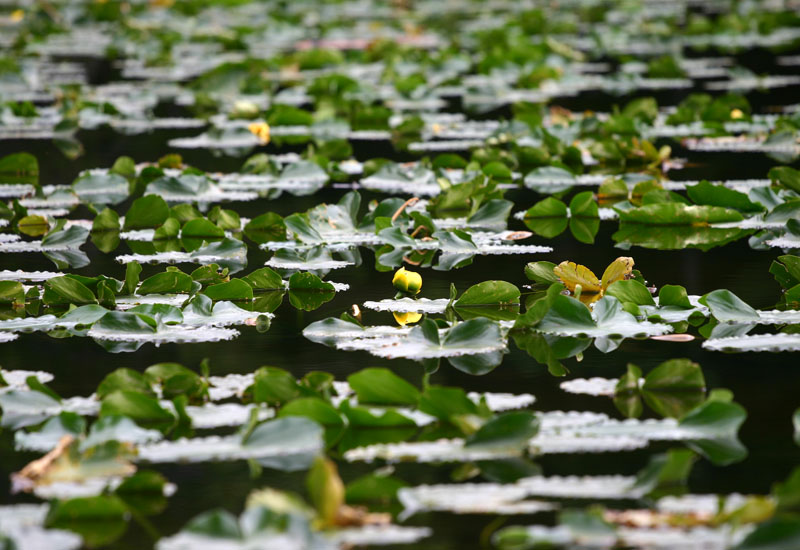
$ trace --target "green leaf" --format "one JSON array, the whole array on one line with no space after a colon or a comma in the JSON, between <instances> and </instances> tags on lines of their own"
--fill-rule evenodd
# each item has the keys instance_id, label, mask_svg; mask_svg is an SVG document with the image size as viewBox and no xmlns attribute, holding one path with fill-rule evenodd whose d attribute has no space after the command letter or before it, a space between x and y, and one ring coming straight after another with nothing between
<instances>
[{"instance_id":1,"label":"green leaf","mask_svg":"<svg viewBox=\"0 0 800 550\"><path fill-rule=\"evenodd\" d=\"M102 398L100 416L116 415L125 416L141 424L155 424L172 423L175 419L174 415L163 408L155 397L129 390L117 390Z\"/></svg>"},{"instance_id":2,"label":"green leaf","mask_svg":"<svg viewBox=\"0 0 800 550\"><path fill-rule=\"evenodd\" d=\"M179 271L166 271L154 275L144 280L139 287L138 294L143 295L154 294L189 293L192 288L192 280L191 276Z\"/></svg>"},{"instance_id":3,"label":"green leaf","mask_svg":"<svg viewBox=\"0 0 800 550\"><path fill-rule=\"evenodd\" d=\"M536 169L527 174L524 179L525 186L532 190L544 193L551 193L565 190L576 183L576 179L574 175L566 169L554 166L544 166ZM555 184L552 182L560 182Z\"/></svg>"},{"instance_id":4,"label":"green leaf","mask_svg":"<svg viewBox=\"0 0 800 550\"><path fill-rule=\"evenodd\" d=\"M165 220L163 224L155 230L153 240L158 241L168 240L177 238L180 232L180 223L176 218L170 217Z\"/></svg>"},{"instance_id":5,"label":"green leaf","mask_svg":"<svg viewBox=\"0 0 800 550\"><path fill-rule=\"evenodd\" d=\"M519 304L520 290L514 285L504 281L485 281L470 287L454 304L455 308L462 307L487 306L509 305Z\"/></svg>"},{"instance_id":6,"label":"green leaf","mask_svg":"<svg viewBox=\"0 0 800 550\"><path fill-rule=\"evenodd\" d=\"M789 275L793 278L795 283L800 282L800 257L791 255L782 255L777 258L785 267Z\"/></svg>"},{"instance_id":7,"label":"green leaf","mask_svg":"<svg viewBox=\"0 0 800 550\"><path fill-rule=\"evenodd\" d=\"M629 363L625 374L619 380L615 388L614 397L613 401L616 408L624 415L628 418L636 418L640 417L643 411L642 401L640 395L639 380L642 374L640 369L635 364Z\"/></svg>"},{"instance_id":8,"label":"green leaf","mask_svg":"<svg viewBox=\"0 0 800 550\"><path fill-rule=\"evenodd\" d=\"M8 303L24 304L25 300L25 291L21 282L15 281L0 281L0 304L10 304Z\"/></svg>"},{"instance_id":9,"label":"green leaf","mask_svg":"<svg viewBox=\"0 0 800 550\"><path fill-rule=\"evenodd\" d=\"M660 225L664 226L709 224L716 223L741 221L743 217L739 212L723 207L699 205L690 206L675 202L649 204L627 210L619 210L619 218L621 222L649 225Z\"/></svg>"},{"instance_id":10,"label":"green leaf","mask_svg":"<svg viewBox=\"0 0 800 550\"><path fill-rule=\"evenodd\" d=\"M41 382L39 380L36 376L31 376L26 377L26 383L29 388L34 391L47 395L53 399L59 402L61 401L60 396L54 391Z\"/></svg>"},{"instance_id":11,"label":"green leaf","mask_svg":"<svg viewBox=\"0 0 800 550\"><path fill-rule=\"evenodd\" d=\"M389 405L399 405L416 406L419 400L420 394L418 389L386 368L367 368L349 376L348 382L357 395L360 404Z\"/></svg>"},{"instance_id":12,"label":"green leaf","mask_svg":"<svg viewBox=\"0 0 800 550\"><path fill-rule=\"evenodd\" d=\"M118 231L120 227L118 214L112 209L107 207L103 210L94 218L92 226L92 233L108 231Z\"/></svg>"},{"instance_id":13,"label":"green leaf","mask_svg":"<svg viewBox=\"0 0 800 550\"><path fill-rule=\"evenodd\" d=\"M526 211L524 221L527 227L536 233L546 238L551 238L556 236L563 232L567 227L569 222L567 215L568 213L567 206L559 200L552 197L547 197Z\"/></svg>"},{"instance_id":14,"label":"green leaf","mask_svg":"<svg viewBox=\"0 0 800 550\"><path fill-rule=\"evenodd\" d=\"M125 215L124 230L155 228L163 224L169 218L169 208L165 200L157 195L146 195L134 201Z\"/></svg>"},{"instance_id":15,"label":"green leaf","mask_svg":"<svg viewBox=\"0 0 800 550\"><path fill-rule=\"evenodd\" d=\"M295 213L285 218L284 223L289 232L295 235L300 240L307 243L321 243L325 241L322 237L312 225L309 215L305 213Z\"/></svg>"},{"instance_id":16,"label":"green leaf","mask_svg":"<svg viewBox=\"0 0 800 550\"><path fill-rule=\"evenodd\" d=\"M519 314L519 299L520 293L518 287L503 281L485 281L469 288L453 305L458 313L463 319L467 320L479 317L483 317L494 320L514 320Z\"/></svg>"},{"instance_id":17,"label":"green leaf","mask_svg":"<svg viewBox=\"0 0 800 550\"><path fill-rule=\"evenodd\" d=\"M118 174L126 178L134 178L136 175L136 167L135 162L131 157L125 156L121 156L116 159L109 171L111 173Z\"/></svg>"},{"instance_id":18,"label":"green leaf","mask_svg":"<svg viewBox=\"0 0 800 550\"><path fill-rule=\"evenodd\" d=\"M777 500L777 507L780 512L796 513L800 508L800 468L795 468L784 482L775 484L772 489L772 493Z\"/></svg>"},{"instance_id":19,"label":"green leaf","mask_svg":"<svg viewBox=\"0 0 800 550\"><path fill-rule=\"evenodd\" d=\"M720 184L714 185L705 180L697 184L686 188L689 198L697 204L729 208L748 213L760 212L765 209L761 204L752 202L746 194L726 187Z\"/></svg>"},{"instance_id":20,"label":"green leaf","mask_svg":"<svg viewBox=\"0 0 800 550\"><path fill-rule=\"evenodd\" d=\"M261 367L255 373L253 388L253 401L258 403L277 404L286 403L301 395L301 389L293 375L286 371L275 367Z\"/></svg>"},{"instance_id":21,"label":"green leaf","mask_svg":"<svg viewBox=\"0 0 800 550\"><path fill-rule=\"evenodd\" d=\"M629 302L638 305L656 305L650 292L647 287L638 281L632 279L630 280L622 280L614 282L606 289L605 294L616 297L622 302Z\"/></svg>"},{"instance_id":22,"label":"green leaf","mask_svg":"<svg viewBox=\"0 0 800 550\"><path fill-rule=\"evenodd\" d=\"M697 455L689 449L671 449L665 453L653 455L646 466L638 473L634 487L645 491L650 497L655 498L669 494L683 494L686 490L686 484L693 465L697 459Z\"/></svg>"},{"instance_id":23,"label":"green leaf","mask_svg":"<svg viewBox=\"0 0 800 550\"><path fill-rule=\"evenodd\" d=\"M50 528L70 530L80 534L86 545L92 547L101 546L111 543L123 534L127 525L125 520L128 513L127 506L115 495L100 495L99 496L74 498L65 500L55 500L49 509L45 521L45 525Z\"/></svg>"},{"instance_id":24,"label":"green leaf","mask_svg":"<svg viewBox=\"0 0 800 550\"><path fill-rule=\"evenodd\" d=\"M225 237L225 231L210 221L204 218L196 218L185 223L181 231L181 238L186 239L211 240Z\"/></svg>"},{"instance_id":25,"label":"green leaf","mask_svg":"<svg viewBox=\"0 0 800 550\"><path fill-rule=\"evenodd\" d=\"M683 308L689 308L693 307L689 300L687 291L684 287L677 285L663 285L659 291L659 307L671 306Z\"/></svg>"},{"instance_id":26,"label":"green leaf","mask_svg":"<svg viewBox=\"0 0 800 550\"><path fill-rule=\"evenodd\" d=\"M469 217L467 223L472 227L490 227L501 226L504 228L514 204L510 201L502 199L492 199L483 204L476 212Z\"/></svg>"},{"instance_id":27,"label":"green leaf","mask_svg":"<svg viewBox=\"0 0 800 550\"><path fill-rule=\"evenodd\" d=\"M679 423L680 428L694 431L698 438L687 443L690 447L708 458L716 465L726 465L743 460L747 455L747 450L739 441L736 436L739 428L746 418L747 413L739 404L710 399L704 403L686 414Z\"/></svg>"},{"instance_id":28,"label":"green leaf","mask_svg":"<svg viewBox=\"0 0 800 550\"><path fill-rule=\"evenodd\" d=\"M87 203L100 205L111 204L117 204L123 201L128 197L129 191L129 184L127 179L121 175L109 172L105 174L95 173L88 173L75 180L72 185L73 190L81 200Z\"/></svg>"},{"instance_id":29,"label":"green leaf","mask_svg":"<svg viewBox=\"0 0 800 550\"><path fill-rule=\"evenodd\" d=\"M600 227L600 222L599 218L571 217L568 226L574 238L580 242L587 244L593 244Z\"/></svg>"},{"instance_id":30,"label":"green leaf","mask_svg":"<svg viewBox=\"0 0 800 550\"><path fill-rule=\"evenodd\" d=\"M293 416L300 416L308 418L325 428L325 438L328 446L333 445L340 438L345 427L345 423L340 413L333 406L319 398L315 397L302 397L293 400L281 407L278 417Z\"/></svg>"},{"instance_id":31,"label":"green leaf","mask_svg":"<svg viewBox=\"0 0 800 550\"><path fill-rule=\"evenodd\" d=\"M538 202L526 211L525 218L546 218L551 217L566 218L568 214L567 206L561 201L552 197L548 197Z\"/></svg>"},{"instance_id":32,"label":"green leaf","mask_svg":"<svg viewBox=\"0 0 800 550\"><path fill-rule=\"evenodd\" d=\"M155 393L144 375L131 369L125 368L118 368L107 375L99 384L96 391L97 397L101 400L113 392L120 390L125 390L139 393L155 397Z\"/></svg>"},{"instance_id":33,"label":"green leaf","mask_svg":"<svg viewBox=\"0 0 800 550\"><path fill-rule=\"evenodd\" d=\"M158 363L147 368L144 373L145 378L152 384L161 384L163 397L167 399L174 399L179 396L184 396L193 401L201 399L206 395L207 385L199 375L184 366L177 363Z\"/></svg>"},{"instance_id":34,"label":"green leaf","mask_svg":"<svg viewBox=\"0 0 800 550\"><path fill-rule=\"evenodd\" d=\"M641 389L643 398L652 409L659 414L666 417L680 418L703 402L705 397L705 380L700 366L687 359L672 359L662 363L647 375Z\"/></svg>"},{"instance_id":35,"label":"green leaf","mask_svg":"<svg viewBox=\"0 0 800 550\"><path fill-rule=\"evenodd\" d=\"M247 247L242 241L232 238L225 237L223 240L212 242L192 252L192 258L197 258L202 263L208 263L207 257L214 257L213 261L222 267L230 270L230 273L235 273L243 269L247 266Z\"/></svg>"},{"instance_id":36,"label":"green leaf","mask_svg":"<svg viewBox=\"0 0 800 550\"><path fill-rule=\"evenodd\" d=\"M614 241L627 245L636 245L648 248L663 250L681 250L687 248L695 248L706 251L712 248L736 241L753 233L753 231L732 227L705 226L703 222L698 222L699 225L646 225L642 223L620 222L619 230L612 235ZM655 204L649 206L660 206Z\"/></svg>"},{"instance_id":37,"label":"green leaf","mask_svg":"<svg viewBox=\"0 0 800 550\"><path fill-rule=\"evenodd\" d=\"M146 334L156 332L157 328L157 323L155 319L146 315L130 312L110 311L94 324L94 328L123 333Z\"/></svg>"},{"instance_id":38,"label":"green leaf","mask_svg":"<svg viewBox=\"0 0 800 550\"><path fill-rule=\"evenodd\" d=\"M254 218L247 223L244 228L244 232L247 237L256 243L260 244L272 241L286 241L286 225L282 217L277 214L271 212L267 212Z\"/></svg>"},{"instance_id":39,"label":"green leaf","mask_svg":"<svg viewBox=\"0 0 800 550\"><path fill-rule=\"evenodd\" d=\"M289 299L292 306L300 310L311 311L318 308L323 304L331 300L335 295L335 291L333 285L327 282L322 281L319 277L309 272L297 272L292 275L289 280Z\"/></svg>"},{"instance_id":40,"label":"green leaf","mask_svg":"<svg viewBox=\"0 0 800 550\"><path fill-rule=\"evenodd\" d=\"M173 206L170 210L169 217L177 219L180 223L182 225L194 219L202 218L202 215L192 204L184 203Z\"/></svg>"},{"instance_id":41,"label":"green leaf","mask_svg":"<svg viewBox=\"0 0 800 550\"><path fill-rule=\"evenodd\" d=\"M599 209L594 197L593 191L585 191L575 195L570 202L569 209L571 217L577 217L598 218Z\"/></svg>"},{"instance_id":42,"label":"green leaf","mask_svg":"<svg viewBox=\"0 0 800 550\"><path fill-rule=\"evenodd\" d=\"M741 543L734 547L734 550L794 550L800 546L800 522L794 517L788 517L771 519L757 526L754 531L750 532Z\"/></svg>"},{"instance_id":43,"label":"green leaf","mask_svg":"<svg viewBox=\"0 0 800 550\"><path fill-rule=\"evenodd\" d=\"M515 411L502 414L486 423L465 442L465 447L476 448L507 449L522 450L530 439L538 433L540 425L538 418L534 413L527 411Z\"/></svg>"},{"instance_id":44,"label":"green leaf","mask_svg":"<svg viewBox=\"0 0 800 550\"><path fill-rule=\"evenodd\" d=\"M138 262L134 261L126 264L126 270L124 286L124 294L131 295L135 294L139 281L139 275L143 269Z\"/></svg>"},{"instance_id":45,"label":"green leaf","mask_svg":"<svg viewBox=\"0 0 800 550\"><path fill-rule=\"evenodd\" d=\"M218 264L209 264L198 267L190 273L192 280L199 283L204 286L214 284L218 284L227 281L229 270L220 268Z\"/></svg>"},{"instance_id":46,"label":"green leaf","mask_svg":"<svg viewBox=\"0 0 800 550\"><path fill-rule=\"evenodd\" d=\"M772 167L767 176L774 182L776 182L786 188L794 191L800 193L800 171L787 166Z\"/></svg>"},{"instance_id":47,"label":"green leaf","mask_svg":"<svg viewBox=\"0 0 800 550\"><path fill-rule=\"evenodd\" d=\"M23 152L6 155L0 159L0 178L5 183L27 183L38 186L39 166L36 157L28 153Z\"/></svg>"},{"instance_id":48,"label":"green leaf","mask_svg":"<svg viewBox=\"0 0 800 550\"><path fill-rule=\"evenodd\" d=\"M284 285L281 275L269 267L263 267L252 272L241 279L246 282L255 289L260 290L284 290Z\"/></svg>"},{"instance_id":49,"label":"green leaf","mask_svg":"<svg viewBox=\"0 0 800 550\"><path fill-rule=\"evenodd\" d=\"M558 332L563 328L591 329L596 326L594 321L588 308L576 299L561 295L554 298L550 308L536 327L543 332L551 331Z\"/></svg>"},{"instance_id":50,"label":"green leaf","mask_svg":"<svg viewBox=\"0 0 800 550\"><path fill-rule=\"evenodd\" d=\"M559 279L552 270L557 266L554 263L546 261L539 261L527 263L524 269L524 274L528 279L540 284L550 284L558 282Z\"/></svg>"},{"instance_id":51,"label":"green leaf","mask_svg":"<svg viewBox=\"0 0 800 550\"><path fill-rule=\"evenodd\" d=\"M126 478L117 488L114 492L118 495L126 496L141 495L148 493L154 493L158 495L163 496L165 486L167 485L167 480L161 473L150 470L143 470L136 473L130 477Z\"/></svg>"},{"instance_id":52,"label":"green leaf","mask_svg":"<svg viewBox=\"0 0 800 550\"><path fill-rule=\"evenodd\" d=\"M224 230L239 231L241 226L241 220L239 214L232 210L227 209L223 209L219 206L215 206L208 214L208 219L213 222L219 227Z\"/></svg>"},{"instance_id":53,"label":"green leaf","mask_svg":"<svg viewBox=\"0 0 800 550\"><path fill-rule=\"evenodd\" d=\"M743 301L730 291L725 289L719 289L705 295L700 301L709 307L713 316L719 321L725 323L750 323L759 319L759 313Z\"/></svg>"},{"instance_id":54,"label":"green leaf","mask_svg":"<svg viewBox=\"0 0 800 550\"><path fill-rule=\"evenodd\" d=\"M420 411L445 421L450 421L451 418L464 415L477 415L479 412L477 405L471 400L467 396L463 389L459 388L438 386L428 386L420 397L419 406Z\"/></svg>"},{"instance_id":55,"label":"green leaf","mask_svg":"<svg viewBox=\"0 0 800 550\"><path fill-rule=\"evenodd\" d=\"M58 276L50 279L46 281L44 287L43 302L48 305L57 305L74 304L79 305L97 303L95 296L90 289L76 279L66 276Z\"/></svg>"},{"instance_id":56,"label":"green leaf","mask_svg":"<svg viewBox=\"0 0 800 550\"><path fill-rule=\"evenodd\" d=\"M207 287L202 293L215 301L222 300L227 300L231 301L242 300L251 301L253 298L253 288L245 281L241 279L232 279L229 281L212 285Z\"/></svg>"},{"instance_id":57,"label":"green leaf","mask_svg":"<svg viewBox=\"0 0 800 550\"><path fill-rule=\"evenodd\" d=\"M49 229L49 223L45 217L38 215L30 215L24 217L17 222L17 227L20 232L26 235L33 237L41 236L47 233Z\"/></svg>"},{"instance_id":58,"label":"green leaf","mask_svg":"<svg viewBox=\"0 0 800 550\"><path fill-rule=\"evenodd\" d=\"M347 484L345 492L345 502L353 504L358 503L373 502L377 501L387 503L396 499L397 492L401 489L408 486L404 481L388 475L371 474L367 474Z\"/></svg>"},{"instance_id":59,"label":"green leaf","mask_svg":"<svg viewBox=\"0 0 800 550\"><path fill-rule=\"evenodd\" d=\"M243 438L242 447L250 449L272 450L271 454L276 456L266 459L259 460L266 465L290 471L309 467L314 456L323 449L323 430L321 426L308 418L296 417L284 417L262 423ZM291 453L286 457L286 448L291 449L303 448L302 452Z\"/></svg>"},{"instance_id":60,"label":"green leaf","mask_svg":"<svg viewBox=\"0 0 800 550\"><path fill-rule=\"evenodd\" d=\"M480 470L481 475L488 480L498 483L513 483L524 478L542 475L542 468L538 465L525 457L509 457L509 458L484 461L480 461L476 463Z\"/></svg>"},{"instance_id":61,"label":"green leaf","mask_svg":"<svg viewBox=\"0 0 800 550\"><path fill-rule=\"evenodd\" d=\"M241 539L242 537L237 518L232 514L226 510L220 509L216 509L204 513L191 520L184 529L186 532L198 535L205 535L218 540L230 539L235 540Z\"/></svg>"}]
</instances>

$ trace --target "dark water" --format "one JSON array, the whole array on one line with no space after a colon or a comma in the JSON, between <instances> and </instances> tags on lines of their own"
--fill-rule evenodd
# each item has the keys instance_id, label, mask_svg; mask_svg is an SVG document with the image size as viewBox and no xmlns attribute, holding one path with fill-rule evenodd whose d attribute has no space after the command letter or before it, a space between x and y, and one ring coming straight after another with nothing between
<instances>
[{"instance_id":1,"label":"dark water","mask_svg":"<svg viewBox=\"0 0 800 550\"><path fill-rule=\"evenodd\" d=\"M56 375L51 385L61 396L88 395L105 375L119 366L142 370L152 363L174 361L195 368L204 357L210 359L213 374L245 373L267 364L283 368L299 377L311 370L326 370L340 379L366 366L385 366L418 385L422 376L421 366L409 360L381 360L362 352L340 352L303 339L300 331L311 322L340 313L352 304L391 296L391 274L374 272L371 252L364 252L364 265L331 272L329 279L349 283L352 288L314 312L299 312L285 302L277 311L270 331L262 335L246 327L235 341L210 344L146 346L134 353L111 355L89 339L54 339L38 333L23 336L0 349L2 368L45 370ZM680 343L626 340L617 351L605 355L590 347L581 363L569 359L570 377L620 376L630 361L647 370L669 358L688 357L702 365L709 388L729 388L749 413L740 435L750 454L746 460L730 467L716 467L703 459L695 465L689 484L692 492L725 492L764 493L800 462L800 449L792 441L791 413L800 405L800 363L789 353L729 355L701 350L700 342ZM697 250L659 251L634 248L628 253L652 285L681 284L692 294L702 294L718 288L728 288L756 308L768 308L778 301L779 288L767 271L778 251L752 251L744 240L703 253ZM152 546L151 532L170 535L196 514L220 506L239 513L249 492L264 485L304 493L304 472L290 474L266 469L258 479L251 479L245 462L215 464L173 465L155 467L179 488L162 514L151 519L147 528L132 521L126 535L111 546L118 549L140 549ZM451 272L424 271L423 295L430 298L447 297L450 281L461 291L481 280L502 279L520 285L527 283L522 270L528 260L575 260L597 271L621 254L610 239L617 222L603 222L595 245L578 244L567 232L549 242L535 237L527 242L552 245L554 253L532 256L477 257L471 266ZM445 364L431 379L431 383L460 386L469 391L530 392L537 396L537 409L588 410L617 414L608 398L569 395L557 387L562 380L555 378L512 343L502 365L482 378L466 375ZM68 161L48 142L7 142L0 144L0 156L25 149L39 157L43 184L68 184L81 169L109 165L120 155L131 155L138 161L154 161L168 150L165 142L179 133L167 132L138 136L122 136L106 130L78 134L89 153L75 161ZM774 163L762 155L689 154L674 144L674 156L691 158L692 166L670 176L674 179L762 178ZM477 548L493 518L489 516L454 516L446 513L415 516L409 523L434 526L434 536L414 546L426 550ZM644 465L657 446L638 452L551 456L540 459L545 474L633 474ZM335 202L345 191L327 189L311 197L282 196L278 201L236 204L232 207L244 216L254 216L268 209L284 215L324 202ZM0 433L0 494L6 502L34 501L27 495L9 496L8 475L39 455L13 452L13 432ZM450 481L451 466L398 465L397 476L413 484ZM124 277L124 268L113 261L113 256L127 252L124 244L111 255L101 255L89 244L85 246L93 263L79 272ZM213 156L205 152L184 152L185 162L207 170L230 171L238 169L243 159ZM1 255L0 269L53 269L45 258L29 255ZM622 99L596 94L562 103L569 107L602 109ZM762 107L791 101L783 90L765 95L751 94L750 100ZM374 466L340 463L340 471L346 482L372 470ZM391 149L361 145L356 146L358 160L392 155ZM531 191L508 193L518 209L527 208L541 198ZM267 255L251 246L248 271L263 265ZM364 312L366 324L390 322L388 313ZM676 103L683 95L670 94L659 103ZM145 266L144 277L164 267ZM73 217L90 217L88 212L78 209ZM525 229L519 221L511 221L511 228ZM513 523L526 523L526 517L515 517ZM364 199L381 198L366 192Z\"/></svg>"}]
</instances>

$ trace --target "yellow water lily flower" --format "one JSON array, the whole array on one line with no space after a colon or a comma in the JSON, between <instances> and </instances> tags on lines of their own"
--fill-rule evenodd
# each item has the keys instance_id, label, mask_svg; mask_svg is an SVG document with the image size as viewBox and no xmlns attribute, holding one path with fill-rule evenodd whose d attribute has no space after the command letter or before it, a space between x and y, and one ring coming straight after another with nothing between
<instances>
[{"instance_id":1,"label":"yellow water lily flower","mask_svg":"<svg viewBox=\"0 0 800 550\"><path fill-rule=\"evenodd\" d=\"M270 140L270 128L268 124L264 122L260 122L256 123L252 123L248 126L248 130L252 133L258 137L262 144L267 144Z\"/></svg>"},{"instance_id":2,"label":"yellow water lily flower","mask_svg":"<svg viewBox=\"0 0 800 550\"><path fill-rule=\"evenodd\" d=\"M10 15L10 20L15 23L18 23L24 19L25 12L21 9L15 9Z\"/></svg>"},{"instance_id":3,"label":"yellow water lily flower","mask_svg":"<svg viewBox=\"0 0 800 550\"><path fill-rule=\"evenodd\" d=\"M395 274L392 281L393 285L397 290L414 295L419 294L422 284L422 279L420 274L415 272L409 271L401 267Z\"/></svg>"},{"instance_id":4,"label":"yellow water lily flower","mask_svg":"<svg viewBox=\"0 0 800 550\"><path fill-rule=\"evenodd\" d=\"M730 115L731 119L740 119L744 117L744 115L743 111L737 108L736 108L731 111Z\"/></svg>"},{"instance_id":5,"label":"yellow water lily flower","mask_svg":"<svg viewBox=\"0 0 800 550\"><path fill-rule=\"evenodd\" d=\"M397 323L402 326L415 323L421 320L422 314L414 312L393 312L393 315Z\"/></svg>"}]
</instances>

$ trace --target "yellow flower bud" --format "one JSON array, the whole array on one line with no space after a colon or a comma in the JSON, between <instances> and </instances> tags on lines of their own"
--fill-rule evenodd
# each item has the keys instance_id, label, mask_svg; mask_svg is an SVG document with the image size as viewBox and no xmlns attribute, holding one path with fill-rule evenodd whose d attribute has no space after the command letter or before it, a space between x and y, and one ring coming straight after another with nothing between
<instances>
[{"instance_id":1,"label":"yellow flower bud","mask_svg":"<svg viewBox=\"0 0 800 550\"><path fill-rule=\"evenodd\" d=\"M415 323L421 320L422 314L414 312L393 312L393 315L397 323L402 326Z\"/></svg>"},{"instance_id":2,"label":"yellow flower bud","mask_svg":"<svg viewBox=\"0 0 800 550\"><path fill-rule=\"evenodd\" d=\"M252 133L258 137L262 144L267 144L270 140L270 128L268 124L264 122L258 123L253 123L248 126L248 130Z\"/></svg>"},{"instance_id":3,"label":"yellow flower bud","mask_svg":"<svg viewBox=\"0 0 800 550\"><path fill-rule=\"evenodd\" d=\"M731 111L730 115L731 119L740 119L744 117L744 113L740 109L736 108Z\"/></svg>"},{"instance_id":4,"label":"yellow flower bud","mask_svg":"<svg viewBox=\"0 0 800 550\"><path fill-rule=\"evenodd\" d=\"M392 281L393 285L397 290L414 295L419 293L422 285L422 279L420 274L415 272L409 271L404 268L400 268L395 274Z\"/></svg>"}]
</instances>

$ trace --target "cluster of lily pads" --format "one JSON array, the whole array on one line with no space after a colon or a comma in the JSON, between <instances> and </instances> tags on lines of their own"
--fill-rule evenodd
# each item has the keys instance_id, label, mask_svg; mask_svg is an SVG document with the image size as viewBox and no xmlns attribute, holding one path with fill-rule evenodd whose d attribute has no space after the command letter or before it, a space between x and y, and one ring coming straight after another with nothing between
<instances>
[{"instance_id":1,"label":"cluster of lily pads","mask_svg":"<svg viewBox=\"0 0 800 550\"><path fill-rule=\"evenodd\" d=\"M331 347L360 362L371 356L413 369L404 378L385 367L359 368L350 376L314 370L301 377L272 365L223 376L211 374L218 356L194 369L166 361L135 370L110 362L105 379L81 395L62 397L50 388L51 372L0 369L0 423L15 452L40 455L11 475L11 489L43 503L0 505L0 546L63 550L116 544L134 522L151 532L149 519L165 513L178 486L164 472L165 465L246 463L254 485L239 514L211 509L151 544L160 550L281 548L326 549L409 544L420 548L437 530L416 520L429 513L503 516L531 525L491 524L482 542L502 550L581 547L785 549L800 545L800 469L763 495L693 494L689 477L697 460L721 467L743 461L749 453L738 437L747 412L724 387L710 387L700 365L688 358L693 340L712 352L800 352L800 172L791 166L800 156L798 105L762 108L753 94L796 89L800 17L791 3L714 1L683 3L568 1L537 8L526 2L366 2L174 0L103 2L49 0L0 5L0 145L36 144L0 159L0 348L33 344L45 338L90 338L110 353L135 352L148 345L215 343L235 339L243 331L266 333L288 310L338 312L303 324L302 336L316 351ZM723 287L692 295L678 281L655 288L635 266L636 247L661 250L720 248L745 238L753 251L778 251L769 271L780 286L772 310L756 309ZM563 378L561 392L612 400L614 414L539 407L535 393L472 392L436 382L445 367L478 377L494 371L515 348L530 356L529 366ZM70 177L50 173L40 150L53 146L73 162L90 153L83 145L110 135L126 144L150 138L166 147L158 160L123 156ZM674 342L675 357L646 372L631 362L618 378L584 377L583 352L615 353L628 340ZM540 463L549 455L650 452L642 469L632 475L551 475ZM727 152L745 153L771 165L757 179L687 180L682 173L697 158ZM425 282L430 271L447 272L509 254L519 258L518 270L437 295ZM595 244L603 224L612 224L616 258L599 277L575 258L563 258L554 239L568 231L580 243ZM386 298L352 302L350 267L386 281ZM263 469L307 473L304 494L262 486ZM450 483L418 484L402 468L406 462L450 472ZM192 165L198 149L216 158L237 157L238 170L221 172ZM614 105L591 110L562 107L590 94ZM744 54L771 49L770 64L756 73ZM98 258L110 258L125 276L97 272ZM351 479L340 466L374 466L371 473ZM51 261L56 271L19 269ZM800 444L800 410L791 418Z\"/></svg>"}]
</instances>

